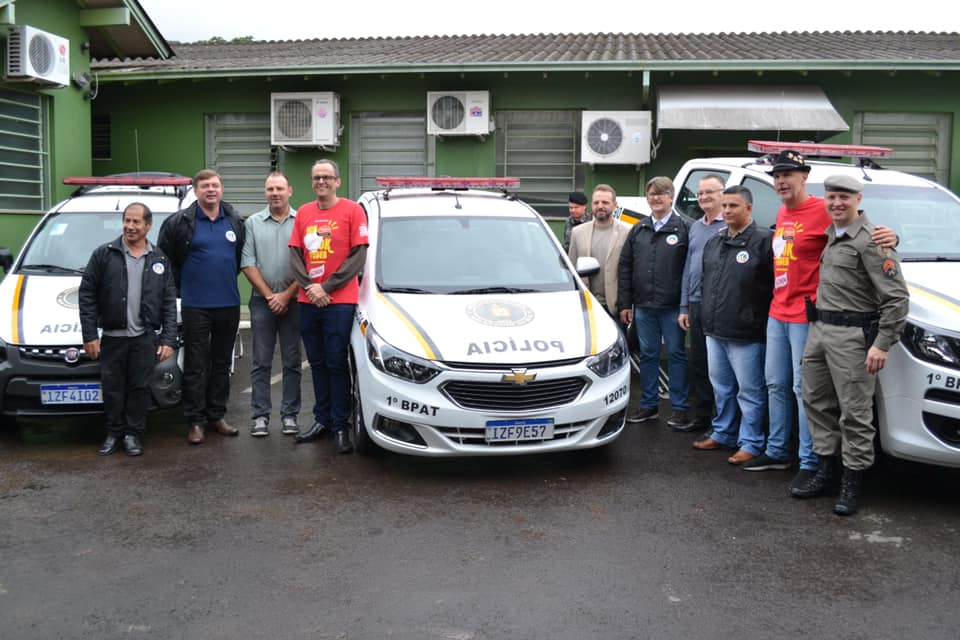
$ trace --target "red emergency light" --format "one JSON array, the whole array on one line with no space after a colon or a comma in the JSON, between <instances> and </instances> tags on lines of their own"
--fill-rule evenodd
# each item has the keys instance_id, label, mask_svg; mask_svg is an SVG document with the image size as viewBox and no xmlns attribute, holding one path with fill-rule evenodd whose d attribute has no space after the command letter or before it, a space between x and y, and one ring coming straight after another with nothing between
<instances>
[{"instance_id":1,"label":"red emergency light","mask_svg":"<svg viewBox=\"0 0 960 640\"><path fill-rule=\"evenodd\" d=\"M192 184L192 179L188 177L176 176L159 177L155 176L89 176L79 177L64 177L63 183L67 185L86 186L135 186L144 187L167 186L186 186Z\"/></svg>"},{"instance_id":2,"label":"red emergency light","mask_svg":"<svg viewBox=\"0 0 960 640\"><path fill-rule=\"evenodd\" d=\"M517 186L520 182L520 178L504 177L377 177L376 180L379 185L387 189L408 188L457 189L481 189L485 188L504 189Z\"/></svg>"},{"instance_id":3,"label":"red emergency light","mask_svg":"<svg viewBox=\"0 0 960 640\"><path fill-rule=\"evenodd\" d=\"M763 153L778 153L785 150L793 150L806 155L815 157L822 156L860 158L887 158L893 153L893 148L859 145L806 143L748 140L748 150Z\"/></svg>"}]
</instances>

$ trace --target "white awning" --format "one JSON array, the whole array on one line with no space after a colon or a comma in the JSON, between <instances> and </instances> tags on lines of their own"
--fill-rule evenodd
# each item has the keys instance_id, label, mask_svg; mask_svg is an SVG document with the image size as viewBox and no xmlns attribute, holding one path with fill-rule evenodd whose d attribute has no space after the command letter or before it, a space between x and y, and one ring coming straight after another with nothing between
<instances>
[{"instance_id":1,"label":"white awning","mask_svg":"<svg viewBox=\"0 0 960 640\"><path fill-rule=\"evenodd\" d=\"M771 86L692 85L688 86L661 86L658 90L657 129L764 131L848 131L849 127L820 88L816 86Z\"/></svg>"}]
</instances>

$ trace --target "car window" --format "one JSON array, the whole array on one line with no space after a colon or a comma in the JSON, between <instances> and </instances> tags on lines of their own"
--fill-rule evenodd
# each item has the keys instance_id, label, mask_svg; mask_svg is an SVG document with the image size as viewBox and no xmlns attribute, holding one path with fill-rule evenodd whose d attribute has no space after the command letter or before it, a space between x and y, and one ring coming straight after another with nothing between
<instances>
[{"instance_id":1,"label":"car window","mask_svg":"<svg viewBox=\"0 0 960 640\"><path fill-rule=\"evenodd\" d=\"M122 232L122 218L119 212L72 212L53 214L44 219L41 226L24 251L21 268L31 265L45 265L48 272L50 267L58 267L69 271L84 270L95 248L120 236ZM170 214L154 213L152 226L148 235L150 242L155 244L162 221Z\"/></svg>"},{"instance_id":2,"label":"car window","mask_svg":"<svg viewBox=\"0 0 960 640\"><path fill-rule=\"evenodd\" d=\"M721 177L725 184L730 175L729 171L710 169L698 169L690 172L685 180L683 185L679 187L676 197L674 207L682 213L693 219L697 219L703 216L703 212L698 203L697 193L700 180L710 175L715 175Z\"/></svg>"},{"instance_id":3,"label":"car window","mask_svg":"<svg viewBox=\"0 0 960 640\"><path fill-rule=\"evenodd\" d=\"M888 226L897 233L900 241L898 248L899 258L920 260L937 258L960 259L960 200L951 194L935 187L865 184L861 206L873 223ZM808 184L808 192L823 197L823 184Z\"/></svg>"},{"instance_id":4,"label":"car window","mask_svg":"<svg viewBox=\"0 0 960 640\"><path fill-rule=\"evenodd\" d=\"M774 228L776 221L777 213L782 204L781 199L776 193L772 185L764 181L749 176L744 179L742 185L750 190L753 197L753 218L759 227Z\"/></svg>"},{"instance_id":5,"label":"car window","mask_svg":"<svg viewBox=\"0 0 960 640\"><path fill-rule=\"evenodd\" d=\"M377 284L384 289L421 289L428 293L449 293L474 289L499 287L529 291L549 291L570 290L574 289L574 280L548 230L539 221L528 218L418 217L382 219L377 240Z\"/></svg>"}]
</instances>

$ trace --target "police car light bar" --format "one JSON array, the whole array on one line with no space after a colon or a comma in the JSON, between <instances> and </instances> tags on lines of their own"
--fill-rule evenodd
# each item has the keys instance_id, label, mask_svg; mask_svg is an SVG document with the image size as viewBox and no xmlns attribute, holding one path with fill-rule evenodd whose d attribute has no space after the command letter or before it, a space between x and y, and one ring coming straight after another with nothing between
<instances>
[{"instance_id":1,"label":"police car light bar","mask_svg":"<svg viewBox=\"0 0 960 640\"><path fill-rule=\"evenodd\" d=\"M517 186L520 182L519 178L504 177L500 178L488 177L377 177L376 180L379 185L387 189L410 188L457 189L480 189L485 188L504 189Z\"/></svg>"},{"instance_id":2,"label":"police car light bar","mask_svg":"<svg viewBox=\"0 0 960 640\"><path fill-rule=\"evenodd\" d=\"M188 177L178 176L159 177L153 176L149 177L143 176L106 176L100 177L92 176L90 177L65 177L62 182L67 185L88 186L137 186L141 187L164 186L186 186L192 184L192 179Z\"/></svg>"},{"instance_id":3,"label":"police car light bar","mask_svg":"<svg viewBox=\"0 0 960 640\"><path fill-rule=\"evenodd\" d=\"M761 153L778 153L785 150L793 150L808 156L821 156L863 158L888 158L894 152L892 148L858 145L785 142L748 140L748 150Z\"/></svg>"}]
</instances>

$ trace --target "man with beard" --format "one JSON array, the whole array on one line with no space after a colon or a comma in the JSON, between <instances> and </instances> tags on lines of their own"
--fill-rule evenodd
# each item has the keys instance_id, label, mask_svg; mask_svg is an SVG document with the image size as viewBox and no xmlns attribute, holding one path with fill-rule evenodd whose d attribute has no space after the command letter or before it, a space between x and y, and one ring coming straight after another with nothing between
<instances>
[{"instance_id":1,"label":"man with beard","mask_svg":"<svg viewBox=\"0 0 960 640\"><path fill-rule=\"evenodd\" d=\"M600 262L601 271L588 279L588 288L611 316L617 319L617 303L619 260L622 247L630 229L629 225L614 218L613 213L617 207L615 190L610 186L605 184L595 186L592 196L593 220L573 228L568 256L575 265L579 256L593 256Z\"/></svg>"}]
</instances>

